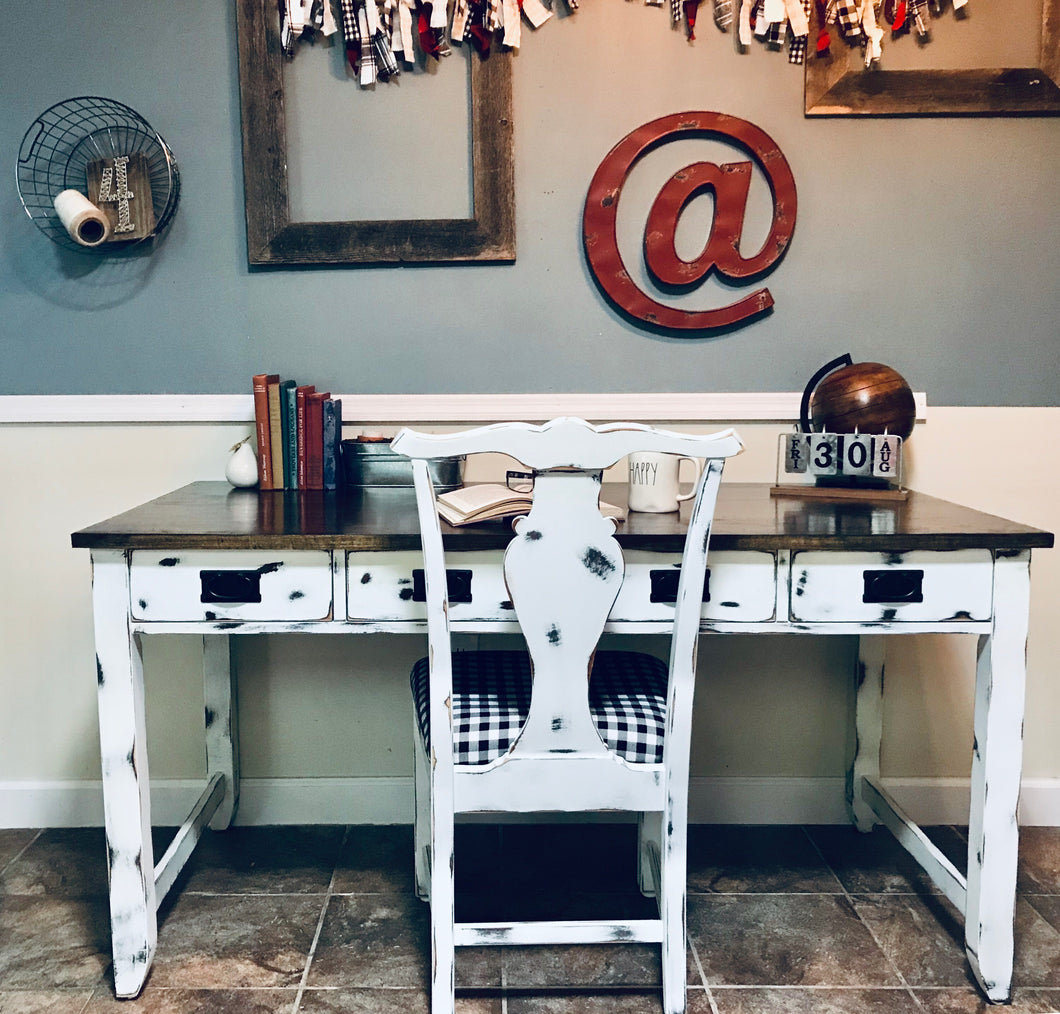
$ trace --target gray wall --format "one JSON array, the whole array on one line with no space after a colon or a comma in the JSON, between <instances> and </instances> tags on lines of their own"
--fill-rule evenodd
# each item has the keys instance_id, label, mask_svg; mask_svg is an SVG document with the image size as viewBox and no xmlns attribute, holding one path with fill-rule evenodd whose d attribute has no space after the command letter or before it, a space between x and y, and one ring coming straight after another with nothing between
<instances>
[{"instance_id":1,"label":"gray wall","mask_svg":"<svg viewBox=\"0 0 1060 1014\"><path fill-rule=\"evenodd\" d=\"M1056 405L1060 391L1060 246L1060 119L807 120L803 119L801 70L759 47L741 57L704 17L695 46L669 30L666 12L636 3L596 0L530 34L514 62L518 263L512 266L254 271L246 266L235 31L232 5L219 0L46 2L33 6L31 23L0 36L0 346L0 394L248 392L251 373L269 370L345 393L796 390L817 366L841 352L892 364L937 405ZM618 316L601 297L586 269L580 243L581 209L589 179L605 153L631 129L655 117L688 109L718 110L748 119L774 137L792 166L799 192L798 222L789 254L766 281L776 302L773 314L722 337L688 340L649 335ZM34 118L56 101L80 94L101 94L133 105L165 137L180 163L181 205L170 231L150 255L117 259L65 253L38 232L19 206L13 172L22 135ZM385 101L409 132L436 81L422 72L371 95L350 81L326 123L344 143L366 141L358 111ZM459 93L449 106L434 102L423 142L412 146L422 199L442 186L438 207L465 199L433 174L436 162L459 165L467 139ZM634 175L623 199L623 244L631 261L646 205L672 168L698 158L732 159L732 150L669 145ZM395 185L408 189L408 145L394 153L383 137L375 167L322 166L320 184L360 193L369 174L383 196L367 203L392 208ZM976 0L969 23L938 25L934 63L991 17L991 0ZM704 307L731 301L732 293L709 284L689 301ZM326 52L306 49L296 62L319 60L333 80L337 64ZM701 207L682 226L691 250L707 209ZM462 75L464 56L454 55L435 75ZM387 153L407 161L402 175L387 174ZM906 61L916 44L907 39L892 49ZM1033 47L1033 31L1005 35Z\"/></svg>"}]
</instances>

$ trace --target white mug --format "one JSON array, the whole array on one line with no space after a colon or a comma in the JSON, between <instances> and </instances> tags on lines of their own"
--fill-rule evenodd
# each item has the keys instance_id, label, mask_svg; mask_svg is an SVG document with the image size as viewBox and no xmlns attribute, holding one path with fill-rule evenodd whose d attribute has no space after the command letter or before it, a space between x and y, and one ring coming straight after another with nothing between
<instances>
[{"instance_id":1,"label":"white mug","mask_svg":"<svg viewBox=\"0 0 1060 1014\"><path fill-rule=\"evenodd\" d=\"M679 471L681 460L691 461L696 469L695 482L699 477L703 463L695 458L656 452L634 452L629 455L629 473L628 506L631 511L658 513L667 513L679 510L680 502L691 498L695 493L679 494Z\"/></svg>"}]
</instances>

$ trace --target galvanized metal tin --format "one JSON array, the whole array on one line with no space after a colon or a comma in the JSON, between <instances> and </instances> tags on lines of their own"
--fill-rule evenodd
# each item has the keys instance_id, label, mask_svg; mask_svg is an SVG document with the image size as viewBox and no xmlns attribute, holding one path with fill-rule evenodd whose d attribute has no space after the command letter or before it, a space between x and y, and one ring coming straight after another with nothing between
<instances>
[{"instance_id":1,"label":"galvanized metal tin","mask_svg":"<svg viewBox=\"0 0 1060 1014\"><path fill-rule=\"evenodd\" d=\"M406 457L392 452L389 441L364 442L350 439L342 441L342 460L346 485L364 487L411 487L413 483L411 460ZM457 488L463 483L464 456L437 460L430 464L430 473L436 489L440 492Z\"/></svg>"}]
</instances>

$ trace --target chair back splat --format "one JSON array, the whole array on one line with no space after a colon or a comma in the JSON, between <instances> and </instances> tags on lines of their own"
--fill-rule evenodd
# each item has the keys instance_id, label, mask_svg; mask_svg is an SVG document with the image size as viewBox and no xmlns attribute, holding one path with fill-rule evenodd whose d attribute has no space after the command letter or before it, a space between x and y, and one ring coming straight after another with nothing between
<instances>
[{"instance_id":1,"label":"chair back splat","mask_svg":"<svg viewBox=\"0 0 1060 1014\"><path fill-rule=\"evenodd\" d=\"M449 1014L454 1008L454 946L656 941L662 948L663 1008L669 1014L685 1010L685 850L691 713L703 585L712 519L724 460L743 448L732 430L707 436L682 434L631 423L594 426L580 419L560 418L540 426L511 422L441 436L402 429L391 448L412 458L424 562L429 653L412 669L416 740L416 876L418 893L431 903L432 1014ZM638 817L640 887L658 900L659 918L470 923L454 921L454 815L471 812L632 812ZM428 464L432 459L483 452L504 453L536 473L530 512L517 520L504 557L504 582L527 649L452 652L443 538ZM626 571L614 521L599 512L602 472L634 451L652 451L706 459L689 514L667 663L646 652L596 649Z\"/></svg>"}]
</instances>

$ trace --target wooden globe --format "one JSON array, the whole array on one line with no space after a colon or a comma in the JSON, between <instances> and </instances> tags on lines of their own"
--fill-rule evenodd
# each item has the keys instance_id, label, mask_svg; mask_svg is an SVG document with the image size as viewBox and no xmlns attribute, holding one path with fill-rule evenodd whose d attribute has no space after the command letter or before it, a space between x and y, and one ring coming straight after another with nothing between
<instances>
[{"instance_id":1,"label":"wooden globe","mask_svg":"<svg viewBox=\"0 0 1060 1014\"><path fill-rule=\"evenodd\" d=\"M894 434L906 441L914 428L916 412L912 390L902 376L890 367L877 363L866 362L845 366L826 376L814 390L810 404L810 415L814 430L842 433Z\"/></svg>"}]
</instances>

